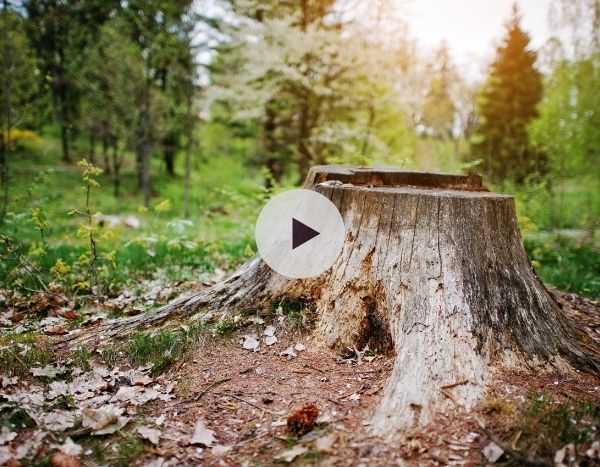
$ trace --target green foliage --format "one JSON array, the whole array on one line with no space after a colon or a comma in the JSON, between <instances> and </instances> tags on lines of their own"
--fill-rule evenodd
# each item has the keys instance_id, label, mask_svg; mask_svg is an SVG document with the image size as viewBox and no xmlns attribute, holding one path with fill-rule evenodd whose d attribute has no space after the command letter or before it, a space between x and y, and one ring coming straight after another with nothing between
<instances>
[{"instance_id":1,"label":"green foliage","mask_svg":"<svg viewBox=\"0 0 600 467\"><path fill-rule=\"evenodd\" d=\"M489 75L481 90L477 103L479 122L477 133L473 138L473 157L483 160L483 171L495 181L510 179L520 182L524 181L528 175L542 172L543 160L542 154L530 148L527 131L527 125L537 114L536 107L542 96L542 78L535 66L537 54L529 48L530 37L521 29L519 15L515 5L512 20L508 23L506 37L497 51L496 59L491 67Z\"/></svg>"},{"instance_id":2,"label":"green foliage","mask_svg":"<svg viewBox=\"0 0 600 467\"><path fill-rule=\"evenodd\" d=\"M36 74L37 61L27 39L25 20L14 11L1 9L0 16L0 101L2 105L2 111L0 117L0 126L1 144L7 143L9 124L6 117L10 116L11 129L11 140L10 149L15 149L27 140L36 142L36 135L32 132L27 132L26 128L30 128L39 123L35 119L40 117L36 111L39 104L38 85ZM5 106L7 102L10 106L7 113ZM13 128L16 124L20 129Z\"/></svg>"},{"instance_id":3,"label":"green foliage","mask_svg":"<svg viewBox=\"0 0 600 467\"><path fill-rule=\"evenodd\" d=\"M271 312L274 314L284 316L290 319L292 323L296 328L305 329L310 325L314 317L314 307L313 303L301 297L295 297L283 296L271 303Z\"/></svg>"},{"instance_id":4,"label":"green foliage","mask_svg":"<svg viewBox=\"0 0 600 467\"><path fill-rule=\"evenodd\" d=\"M429 64L431 80L425 101L423 104L423 115L422 122L426 127L428 132L433 136L437 138L444 139L450 138L452 135L456 111L456 106L451 96L452 88L457 80L456 71L453 69L446 44L444 44L437 50L433 63Z\"/></svg>"},{"instance_id":5,"label":"green foliage","mask_svg":"<svg viewBox=\"0 0 600 467\"><path fill-rule=\"evenodd\" d=\"M310 165L326 162L367 163L376 158L388 156L393 148L401 147L399 136L409 120L398 104L399 99L394 86L399 70L391 65L403 51L404 42L399 38L401 45L391 51L388 43L370 35L358 22L354 23L334 14L334 2L313 0L301 4L274 2L256 4L233 2L234 19L226 17L221 20L222 26L231 36L231 42L220 49L213 71L214 85L210 93L219 105L213 107L220 120L229 120L233 131L251 136L259 140L260 144L255 161L267 168L278 183L285 173L296 167L303 177ZM396 124L394 136L385 134L391 120ZM378 1L374 9L382 8ZM249 41L250 36L258 39Z\"/></svg>"},{"instance_id":6,"label":"green foliage","mask_svg":"<svg viewBox=\"0 0 600 467\"><path fill-rule=\"evenodd\" d=\"M216 336L223 338L232 338L237 330L238 328L236 323L230 320L223 320L216 323L214 329Z\"/></svg>"},{"instance_id":7,"label":"green foliage","mask_svg":"<svg viewBox=\"0 0 600 467\"><path fill-rule=\"evenodd\" d=\"M587 241L577 241L564 237L545 234L529 234L524 240L526 249L541 279L559 290L578 293L596 299L600 298L600 249Z\"/></svg>"}]
</instances>

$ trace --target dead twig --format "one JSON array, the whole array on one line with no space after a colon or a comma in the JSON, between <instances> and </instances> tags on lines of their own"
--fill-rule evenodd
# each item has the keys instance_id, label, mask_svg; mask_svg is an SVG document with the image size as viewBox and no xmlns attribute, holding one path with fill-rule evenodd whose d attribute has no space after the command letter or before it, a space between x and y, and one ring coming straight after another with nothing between
<instances>
[{"instance_id":1,"label":"dead twig","mask_svg":"<svg viewBox=\"0 0 600 467\"><path fill-rule=\"evenodd\" d=\"M306 368L308 368L317 371L321 373L326 373L326 371L317 367L313 366L309 364L306 364L302 365Z\"/></svg>"},{"instance_id":2,"label":"dead twig","mask_svg":"<svg viewBox=\"0 0 600 467\"><path fill-rule=\"evenodd\" d=\"M471 381L467 379L465 380L464 380L449 384L441 386L442 389L448 389L456 387L462 385L466 384L471 383Z\"/></svg>"},{"instance_id":3,"label":"dead twig","mask_svg":"<svg viewBox=\"0 0 600 467\"><path fill-rule=\"evenodd\" d=\"M218 380L210 384L202 391L197 394L193 399L195 402L199 401L202 397L212 389L218 385L227 382L231 380L231 378L223 378L225 379Z\"/></svg>"},{"instance_id":4,"label":"dead twig","mask_svg":"<svg viewBox=\"0 0 600 467\"><path fill-rule=\"evenodd\" d=\"M268 413L272 415L279 416L281 415L257 404L240 397L236 395L231 393L229 393L225 394L229 397L232 397L238 400L254 407L264 412Z\"/></svg>"},{"instance_id":5,"label":"dead twig","mask_svg":"<svg viewBox=\"0 0 600 467\"><path fill-rule=\"evenodd\" d=\"M448 398L458 407L462 407L462 404L460 404L451 392L446 389L444 389L443 386L440 390L441 393Z\"/></svg>"}]
</instances>

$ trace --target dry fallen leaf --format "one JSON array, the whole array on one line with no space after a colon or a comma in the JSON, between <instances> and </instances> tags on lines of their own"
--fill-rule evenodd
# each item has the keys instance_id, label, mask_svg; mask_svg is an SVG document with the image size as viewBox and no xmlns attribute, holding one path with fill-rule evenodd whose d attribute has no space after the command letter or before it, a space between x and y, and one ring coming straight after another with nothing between
<instances>
[{"instance_id":1,"label":"dry fallen leaf","mask_svg":"<svg viewBox=\"0 0 600 467\"><path fill-rule=\"evenodd\" d=\"M98 409L93 409L87 408L83 409L82 426L85 428L90 428L95 435L111 434L119 430L129 422L129 418L121 416L125 409L112 405L108 404Z\"/></svg>"},{"instance_id":2,"label":"dry fallen leaf","mask_svg":"<svg viewBox=\"0 0 600 467\"><path fill-rule=\"evenodd\" d=\"M315 446L318 451L325 452L330 452L337 441L338 437L337 433L332 433L321 437L316 440L316 444Z\"/></svg>"},{"instance_id":3,"label":"dry fallen leaf","mask_svg":"<svg viewBox=\"0 0 600 467\"><path fill-rule=\"evenodd\" d=\"M75 424L75 414L64 410L55 410L57 411L50 412L43 415L40 421L42 426L51 431L63 431L74 426Z\"/></svg>"},{"instance_id":4,"label":"dry fallen leaf","mask_svg":"<svg viewBox=\"0 0 600 467\"><path fill-rule=\"evenodd\" d=\"M6 387L17 384L18 380L19 380L18 376L15 376L11 378L7 376L3 375L0 375L0 387Z\"/></svg>"},{"instance_id":5,"label":"dry fallen leaf","mask_svg":"<svg viewBox=\"0 0 600 467\"><path fill-rule=\"evenodd\" d=\"M0 446L0 465L7 465L9 461L10 461L16 458L15 457L13 453L9 447L7 446Z\"/></svg>"},{"instance_id":6,"label":"dry fallen leaf","mask_svg":"<svg viewBox=\"0 0 600 467\"><path fill-rule=\"evenodd\" d=\"M566 445L555 453L554 459L555 465L571 465L576 459L576 453L574 444L572 443Z\"/></svg>"},{"instance_id":7,"label":"dry fallen leaf","mask_svg":"<svg viewBox=\"0 0 600 467\"><path fill-rule=\"evenodd\" d=\"M17 433L9 430L5 427L3 427L1 432L0 433L0 445L3 445L11 441L17 437Z\"/></svg>"},{"instance_id":8,"label":"dry fallen leaf","mask_svg":"<svg viewBox=\"0 0 600 467\"><path fill-rule=\"evenodd\" d=\"M255 337L251 336L243 336L244 340L242 345L244 349L248 350L257 351L259 346L259 342Z\"/></svg>"},{"instance_id":9,"label":"dry fallen leaf","mask_svg":"<svg viewBox=\"0 0 600 467\"><path fill-rule=\"evenodd\" d=\"M267 346L270 346L274 344L278 341L277 337L273 336L268 336L266 337L265 337L264 341Z\"/></svg>"},{"instance_id":10,"label":"dry fallen leaf","mask_svg":"<svg viewBox=\"0 0 600 467\"><path fill-rule=\"evenodd\" d=\"M48 398L53 399L60 396L66 396L71 393L69 385L63 381L54 381L49 385L49 389Z\"/></svg>"},{"instance_id":11,"label":"dry fallen leaf","mask_svg":"<svg viewBox=\"0 0 600 467\"><path fill-rule=\"evenodd\" d=\"M213 446L211 451L214 456L218 457L222 457L226 455L231 449L231 447L229 446L220 445L216 445L214 446Z\"/></svg>"},{"instance_id":12,"label":"dry fallen leaf","mask_svg":"<svg viewBox=\"0 0 600 467\"><path fill-rule=\"evenodd\" d=\"M136 431L145 439L149 441L154 445L158 445L162 433L160 430L145 426L139 426Z\"/></svg>"},{"instance_id":13,"label":"dry fallen leaf","mask_svg":"<svg viewBox=\"0 0 600 467\"><path fill-rule=\"evenodd\" d=\"M598 460L600 460L600 442L598 441L594 441L590 447L586 452L586 456L591 459Z\"/></svg>"},{"instance_id":14,"label":"dry fallen leaf","mask_svg":"<svg viewBox=\"0 0 600 467\"><path fill-rule=\"evenodd\" d=\"M76 457L80 456L82 454L83 450L82 446L78 445L77 443L73 442L71 438L67 437L62 445L54 444L50 444L50 449L55 449L65 454Z\"/></svg>"},{"instance_id":15,"label":"dry fallen leaf","mask_svg":"<svg viewBox=\"0 0 600 467\"><path fill-rule=\"evenodd\" d=\"M486 458L489 462L494 463L502 456L504 452L503 449L498 446L495 443L491 442L485 446L482 452Z\"/></svg>"},{"instance_id":16,"label":"dry fallen leaf","mask_svg":"<svg viewBox=\"0 0 600 467\"><path fill-rule=\"evenodd\" d=\"M202 420L197 420L194 430L194 433L190 441L190 444L195 444L210 447L216 440L214 436L214 431L207 428Z\"/></svg>"},{"instance_id":17,"label":"dry fallen leaf","mask_svg":"<svg viewBox=\"0 0 600 467\"><path fill-rule=\"evenodd\" d=\"M297 355L294 351L293 347L291 346L290 346L279 354L280 356L284 356L288 357L288 360L292 358L297 357Z\"/></svg>"},{"instance_id":18,"label":"dry fallen leaf","mask_svg":"<svg viewBox=\"0 0 600 467\"><path fill-rule=\"evenodd\" d=\"M33 435L23 442L16 446L16 451L13 457L17 459L22 459L27 456L31 456L37 453L40 449L45 439L48 435L48 432L40 430L37 430Z\"/></svg>"},{"instance_id":19,"label":"dry fallen leaf","mask_svg":"<svg viewBox=\"0 0 600 467\"><path fill-rule=\"evenodd\" d=\"M81 465L79 461L76 457L60 452L55 452L50 458L50 465L53 467L78 467Z\"/></svg>"},{"instance_id":20,"label":"dry fallen leaf","mask_svg":"<svg viewBox=\"0 0 600 467\"><path fill-rule=\"evenodd\" d=\"M53 366L55 365L47 365L43 367L36 367L30 369L31 374L35 377L44 377L53 378L60 374L64 373L67 369L61 365Z\"/></svg>"}]
</instances>

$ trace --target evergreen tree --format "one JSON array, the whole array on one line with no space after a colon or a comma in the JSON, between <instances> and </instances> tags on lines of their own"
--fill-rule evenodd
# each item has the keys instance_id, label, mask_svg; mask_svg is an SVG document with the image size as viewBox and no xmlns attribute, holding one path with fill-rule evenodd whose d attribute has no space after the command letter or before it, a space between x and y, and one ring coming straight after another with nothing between
<instances>
[{"instance_id":1,"label":"evergreen tree","mask_svg":"<svg viewBox=\"0 0 600 467\"><path fill-rule=\"evenodd\" d=\"M453 85L457 82L457 76L450 58L448 48L446 43L442 43L436 52L432 63L428 65L430 77L429 89L423 107L423 123L427 128L429 133L434 137L444 140L450 138L452 134L455 118L456 108L451 95Z\"/></svg>"},{"instance_id":2,"label":"evergreen tree","mask_svg":"<svg viewBox=\"0 0 600 467\"><path fill-rule=\"evenodd\" d=\"M537 53L529 48L530 38L520 27L520 15L515 4L511 20L507 24L507 32L502 44L498 47L496 58L492 65L487 79L483 86L477 101L477 111L479 119L477 133L473 139L472 153L475 159L482 159L484 171L493 180L501 181L507 179L523 182L528 175L539 172L543 167L541 154L532 149L528 141L527 124L538 115L536 107L541 98L543 89L541 76L535 65Z\"/></svg>"}]
</instances>

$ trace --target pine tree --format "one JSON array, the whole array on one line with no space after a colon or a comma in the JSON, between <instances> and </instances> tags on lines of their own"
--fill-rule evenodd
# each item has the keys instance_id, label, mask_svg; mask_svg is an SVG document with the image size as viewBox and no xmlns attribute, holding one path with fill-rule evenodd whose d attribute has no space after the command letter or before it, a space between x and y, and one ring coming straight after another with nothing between
<instances>
[{"instance_id":1,"label":"pine tree","mask_svg":"<svg viewBox=\"0 0 600 467\"><path fill-rule=\"evenodd\" d=\"M535 66L537 53L529 48L530 38L520 27L520 16L515 3L512 16L508 23L506 36L497 50L496 58L491 66L489 75L481 90L477 103L477 111L479 119L478 131L473 140L472 152L475 159L482 159L484 171L491 179L499 181L510 179L520 182L524 181L528 175L539 172L542 168L543 162L540 154L531 148L528 141L527 126L530 121L537 116L537 107L542 95L542 82L541 75Z\"/></svg>"},{"instance_id":2,"label":"pine tree","mask_svg":"<svg viewBox=\"0 0 600 467\"><path fill-rule=\"evenodd\" d=\"M450 58L447 44L444 41L436 51L433 63L429 64L428 69L430 76L430 80L428 92L423 107L423 123L434 138L445 139L451 138L455 119L456 108L451 95L452 87L457 81L456 73Z\"/></svg>"}]
</instances>

